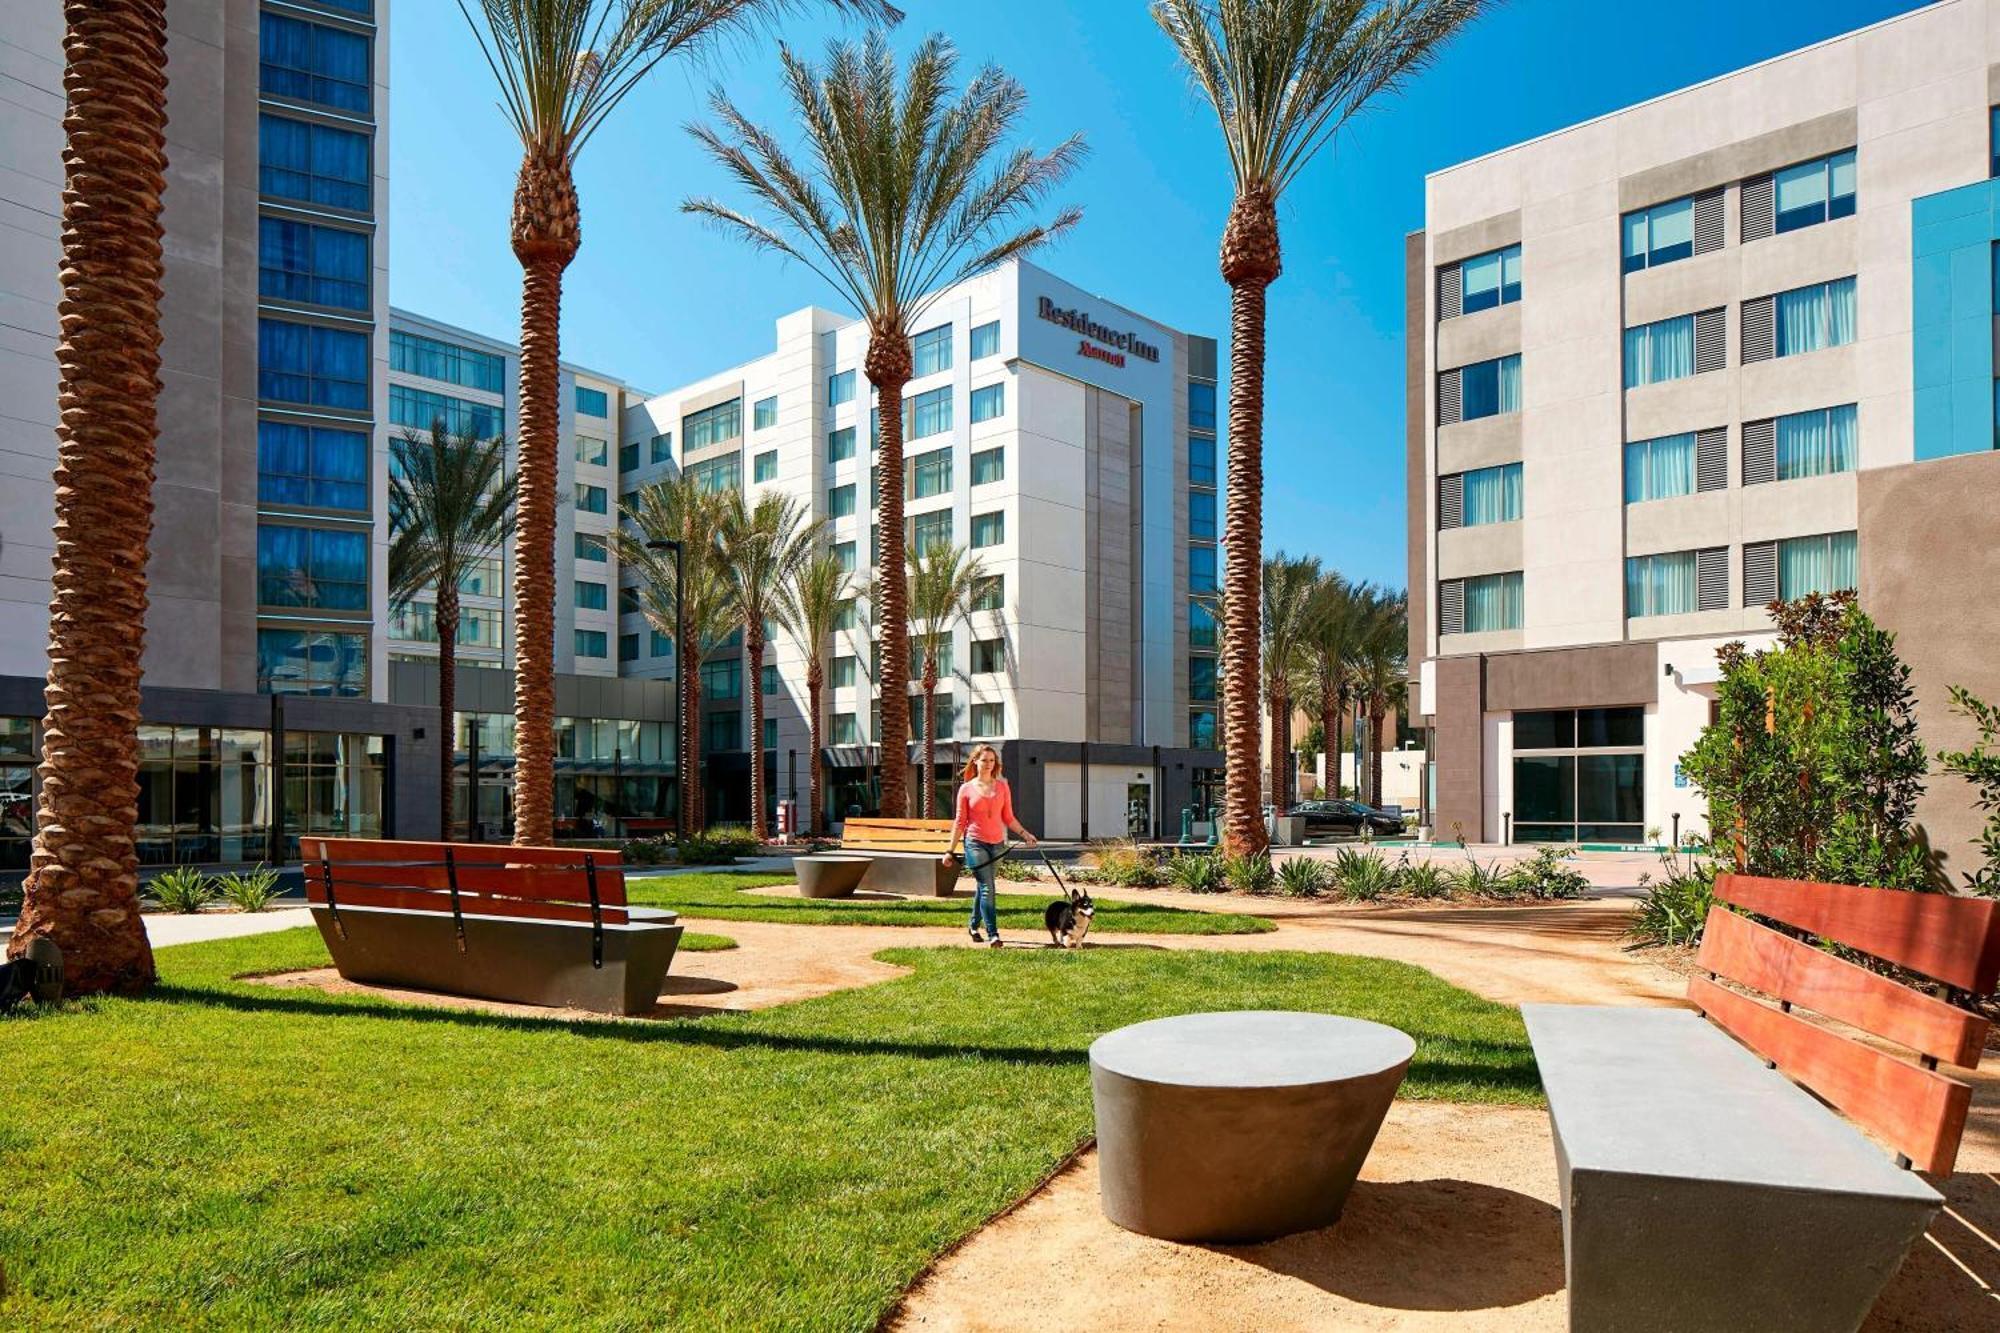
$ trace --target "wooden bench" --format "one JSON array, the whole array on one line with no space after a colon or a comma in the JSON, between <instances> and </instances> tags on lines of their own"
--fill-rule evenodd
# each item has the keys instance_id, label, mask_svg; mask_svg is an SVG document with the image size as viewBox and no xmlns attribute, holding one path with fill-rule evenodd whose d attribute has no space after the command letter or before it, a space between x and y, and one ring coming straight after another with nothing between
<instances>
[{"instance_id":1,"label":"wooden bench","mask_svg":"<svg viewBox=\"0 0 2000 1333\"><path fill-rule=\"evenodd\" d=\"M957 867L944 864L941 859L949 848L953 819L849 818L841 831L841 852L868 856L871 863L857 886L866 890L922 896L950 896L960 873Z\"/></svg>"},{"instance_id":2,"label":"wooden bench","mask_svg":"<svg viewBox=\"0 0 2000 1333\"><path fill-rule=\"evenodd\" d=\"M621 858L617 851L307 837L301 840L301 865L310 909L339 973L349 981L612 1014L642 1014L653 1009L682 934L675 912L627 904Z\"/></svg>"},{"instance_id":3,"label":"wooden bench","mask_svg":"<svg viewBox=\"0 0 2000 1333\"><path fill-rule=\"evenodd\" d=\"M1977 1067L1990 1025L1954 1001L1991 992L2000 978L2000 901L1723 874L1687 995L1697 1009L1523 1005L1550 1107L1561 1190L1571 1329L1855 1329L1943 1202L1913 1170L1949 1175L1966 1121L1971 1088L1938 1066ZM1934 996L1813 945L1813 936L1938 982ZM1781 924L1781 930L1730 910L1732 906ZM1886 1044L1912 1051L1915 1064L1883 1049ZM1899 1154L1894 1164L1861 1130ZM1812 1011L1837 1026L1809 1021L1793 1011Z\"/></svg>"}]
</instances>

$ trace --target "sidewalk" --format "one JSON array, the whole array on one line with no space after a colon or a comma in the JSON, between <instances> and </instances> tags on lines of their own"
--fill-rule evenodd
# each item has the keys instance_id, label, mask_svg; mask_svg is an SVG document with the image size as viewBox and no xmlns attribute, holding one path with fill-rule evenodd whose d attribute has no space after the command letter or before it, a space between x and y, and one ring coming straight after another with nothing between
<instances>
[{"instance_id":1,"label":"sidewalk","mask_svg":"<svg viewBox=\"0 0 2000 1333\"><path fill-rule=\"evenodd\" d=\"M268 933L312 924L310 913L305 907L275 909L261 913L211 912L188 914L145 913L143 917L152 947L158 947ZM0 944L10 937L15 921L10 917L0 921Z\"/></svg>"}]
</instances>

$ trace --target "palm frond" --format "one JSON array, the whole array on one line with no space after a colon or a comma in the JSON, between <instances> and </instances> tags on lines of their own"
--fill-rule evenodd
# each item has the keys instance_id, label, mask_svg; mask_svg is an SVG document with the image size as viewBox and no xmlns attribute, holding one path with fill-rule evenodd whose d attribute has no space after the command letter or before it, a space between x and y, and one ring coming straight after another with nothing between
<instances>
[{"instance_id":1,"label":"palm frond","mask_svg":"<svg viewBox=\"0 0 2000 1333\"><path fill-rule=\"evenodd\" d=\"M516 479L505 471L506 452L504 439L482 439L472 432L451 433L440 419L427 434L406 430L391 446L395 465L390 470L388 503L391 533L388 562L390 607L401 612L417 597L446 584L455 584L474 560L491 552L514 534Z\"/></svg>"}]
</instances>

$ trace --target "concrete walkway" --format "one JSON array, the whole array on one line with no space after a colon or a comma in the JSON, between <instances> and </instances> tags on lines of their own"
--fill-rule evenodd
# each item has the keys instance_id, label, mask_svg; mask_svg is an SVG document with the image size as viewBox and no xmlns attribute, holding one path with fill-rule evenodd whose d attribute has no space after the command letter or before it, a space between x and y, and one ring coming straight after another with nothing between
<instances>
[{"instance_id":1,"label":"concrete walkway","mask_svg":"<svg viewBox=\"0 0 2000 1333\"><path fill-rule=\"evenodd\" d=\"M146 926L149 940L155 949L179 944L263 934L312 924L309 911L305 907L275 909L260 913L244 913L229 911L209 911L193 914L145 913L142 918ZM15 921L9 919L0 923L0 943L10 935Z\"/></svg>"}]
</instances>

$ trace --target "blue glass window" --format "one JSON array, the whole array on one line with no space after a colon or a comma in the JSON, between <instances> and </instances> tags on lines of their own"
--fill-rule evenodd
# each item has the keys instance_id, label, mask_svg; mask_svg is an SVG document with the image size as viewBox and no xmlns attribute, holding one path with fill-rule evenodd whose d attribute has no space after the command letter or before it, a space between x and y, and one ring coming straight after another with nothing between
<instances>
[{"instance_id":1,"label":"blue glass window","mask_svg":"<svg viewBox=\"0 0 2000 1333\"><path fill-rule=\"evenodd\" d=\"M649 656L656 658L663 658L671 656L671 641L668 635L658 630L651 630L649 638Z\"/></svg>"},{"instance_id":2,"label":"blue glass window","mask_svg":"<svg viewBox=\"0 0 2000 1333\"><path fill-rule=\"evenodd\" d=\"M581 485L576 488L575 506L579 511L597 514L604 514L608 512L608 493L604 487L592 485Z\"/></svg>"},{"instance_id":3,"label":"blue glass window","mask_svg":"<svg viewBox=\"0 0 2000 1333\"><path fill-rule=\"evenodd\" d=\"M609 408L608 395L604 391L577 385L574 392L575 409L578 414L601 418L607 417Z\"/></svg>"},{"instance_id":4,"label":"blue glass window","mask_svg":"<svg viewBox=\"0 0 2000 1333\"><path fill-rule=\"evenodd\" d=\"M368 38L362 35L264 11L260 17L260 78L263 93L320 104L344 111L366 114L370 109L372 73Z\"/></svg>"},{"instance_id":5,"label":"blue glass window","mask_svg":"<svg viewBox=\"0 0 2000 1333\"><path fill-rule=\"evenodd\" d=\"M670 460L672 449L672 441L671 432L652 435L649 447L649 461L656 464Z\"/></svg>"},{"instance_id":6,"label":"blue glass window","mask_svg":"<svg viewBox=\"0 0 2000 1333\"><path fill-rule=\"evenodd\" d=\"M952 489L952 455L949 447L912 456L910 461L911 477L910 498L920 500L947 493Z\"/></svg>"},{"instance_id":7,"label":"blue glass window","mask_svg":"<svg viewBox=\"0 0 2000 1333\"><path fill-rule=\"evenodd\" d=\"M618 638L618 659L622 664L639 660L640 635L635 631L620 634Z\"/></svg>"},{"instance_id":8,"label":"blue glass window","mask_svg":"<svg viewBox=\"0 0 2000 1333\"><path fill-rule=\"evenodd\" d=\"M274 421L258 422L259 501L265 503L360 511L369 510L370 437L360 432L306 426Z\"/></svg>"},{"instance_id":9,"label":"blue glass window","mask_svg":"<svg viewBox=\"0 0 2000 1333\"><path fill-rule=\"evenodd\" d=\"M934 546L950 546L953 541L952 511L947 508L911 517L908 521L909 530L906 545L907 554L920 555L926 553Z\"/></svg>"},{"instance_id":10,"label":"blue glass window","mask_svg":"<svg viewBox=\"0 0 2000 1333\"><path fill-rule=\"evenodd\" d=\"M481 439L493 439L503 434L503 413L500 407L391 383L389 387L390 420L392 424L427 432L440 421L446 430L454 434L471 433Z\"/></svg>"},{"instance_id":11,"label":"blue glass window","mask_svg":"<svg viewBox=\"0 0 2000 1333\"><path fill-rule=\"evenodd\" d=\"M1776 479L1781 480L1854 471L1857 466L1857 405L1846 405L1781 416L1775 420L1775 451Z\"/></svg>"},{"instance_id":12,"label":"blue glass window","mask_svg":"<svg viewBox=\"0 0 2000 1333\"><path fill-rule=\"evenodd\" d=\"M853 482L830 488L828 495L828 509L829 517L836 518L851 517L855 512L856 490Z\"/></svg>"},{"instance_id":13,"label":"blue glass window","mask_svg":"<svg viewBox=\"0 0 2000 1333\"><path fill-rule=\"evenodd\" d=\"M606 537L582 533L574 533L574 557L579 560L599 562L608 561L608 545Z\"/></svg>"},{"instance_id":14,"label":"blue glass window","mask_svg":"<svg viewBox=\"0 0 2000 1333\"><path fill-rule=\"evenodd\" d=\"M1693 254L1692 197L1685 197L1626 214L1623 219L1623 270L1628 273L1665 264L1689 257Z\"/></svg>"},{"instance_id":15,"label":"blue glass window","mask_svg":"<svg viewBox=\"0 0 2000 1333\"><path fill-rule=\"evenodd\" d=\"M261 399L365 412L370 408L369 339L364 333L265 318L259 320L259 394Z\"/></svg>"},{"instance_id":16,"label":"blue glass window","mask_svg":"<svg viewBox=\"0 0 2000 1333\"><path fill-rule=\"evenodd\" d=\"M1188 715L1189 725L1189 744L1191 748L1202 749L1214 749L1217 741L1216 713L1212 710L1190 710Z\"/></svg>"},{"instance_id":17,"label":"blue glass window","mask_svg":"<svg viewBox=\"0 0 2000 1333\"><path fill-rule=\"evenodd\" d=\"M1639 617L1693 613L1699 609L1697 554L1693 550L1627 558L1626 564L1626 616Z\"/></svg>"},{"instance_id":18,"label":"blue glass window","mask_svg":"<svg viewBox=\"0 0 2000 1333\"><path fill-rule=\"evenodd\" d=\"M1783 540L1777 543L1779 599L1789 601L1814 592L1827 594L1858 588L1856 532L1849 531Z\"/></svg>"},{"instance_id":19,"label":"blue glass window","mask_svg":"<svg viewBox=\"0 0 2000 1333\"><path fill-rule=\"evenodd\" d=\"M704 749L713 752L731 751L738 748L740 744L742 715L740 710L723 710L708 714L704 721Z\"/></svg>"},{"instance_id":20,"label":"blue glass window","mask_svg":"<svg viewBox=\"0 0 2000 1333\"><path fill-rule=\"evenodd\" d=\"M1776 355L1781 357L1849 344L1854 340L1856 312L1855 278L1851 277L1779 293L1776 297Z\"/></svg>"},{"instance_id":21,"label":"blue glass window","mask_svg":"<svg viewBox=\"0 0 2000 1333\"><path fill-rule=\"evenodd\" d=\"M1627 443L1624 451L1625 503L1629 504L1693 494L1697 480L1697 458L1696 437L1692 432Z\"/></svg>"},{"instance_id":22,"label":"blue glass window","mask_svg":"<svg viewBox=\"0 0 2000 1333\"><path fill-rule=\"evenodd\" d=\"M975 580L973 587L970 609L974 611L998 611L1004 608L1004 575L989 575Z\"/></svg>"},{"instance_id":23,"label":"blue glass window","mask_svg":"<svg viewBox=\"0 0 2000 1333\"><path fill-rule=\"evenodd\" d=\"M1219 637L1217 625L1212 606L1204 599L1191 599L1188 604L1189 621L1188 638L1190 647L1207 648L1213 649L1218 646Z\"/></svg>"},{"instance_id":24,"label":"blue glass window","mask_svg":"<svg viewBox=\"0 0 2000 1333\"><path fill-rule=\"evenodd\" d=\"M1212 487L1216 485L1216 440L1213 436L1191 435L1189 439L1189 455L1188 480L1190 484Z\"/></svg>"},{"instance_id":25,"label":"blue glass window","mask_svg":"<svg viewBox=\"0 0 2000 1333\"><path fill-rule=\"evenodd\" d=\"M1002 383L982 387L972 390L970 397L970 420L975 423L999 418L1005 414L1006 385Z\"/></svg>"},{"instance_id":26,"label":"blue glass window","mask_svg":"<svg viewBox=\"0 0 2000 1333\"><path fill-rule=\"evenodd\" d=\"M470 388L496 393L504 392L506 363L503 356L392 328L390 335L390 366L392 370L444 381Z\"/></svg>"},{"instance_id":27,"label":"blue glass window","mask_svg":"<svg viewBox=\"0 0 2000 1333\"><path fill-rule=\"evenodd\" d=\"M371 306L369 240L367 234L268 216L260 218L260 252L259 295L266 298L363 311Z\"/></svg>"},{"instance_id":28,"label":"blue glass window","mask_svg":"<svg viewBox=\"0 0 2000 1333\"><path fill-rule=\"evenodd\" d=\"M1520 411L1520 355L1509 356L1460 367L1461 419L1466 421Z\"/></svg>"},{"instance_id":29,"label":"blue glass window","mask_svg":"<svg viewBox=\"0 0 2000 1333\"><path fill-rule=\"evenodd\" d=\"M608 633L602 630L575 629L573 633L574 656L581 658L603 659L608 655Z\"/></svg>"},{"instance_id":30,"label":"blue glass window","mask_svg":"<svg viewBox=\"0 0 2000 1333\"><path fill-rule=\"evenodd\" d=\"M368 610L369 534L362 530L338 530L262 524L258 528L258 552L259 604L274 607L353 611Z\"/></svg>"},{"instance_id":31,"label":"blue glass window","mask_svg":"<svg viewBox=\"0 0 2000 1333\"><path fill-rule=\"evenodd\" d=\"M1189 496L1189 537L1198 539L1213 540L1216 536L1216 494L1208 491L1190 491Z\"/></svg>"},{"instance_id":32,"label":"blue glass window","mask_svg":"<svg viewBox=\"0 0 2000 1333\"><path fill-rule=\"evenodd\" d=\"M1188 660L1188 697L1193 701L1210 702L1216 701L1217 659L1211 657L1191 656Z\"/></svg>"},{"instance_id":33,"label":"blue glass window","mask_svg":"<svg viewBox=\"0 0 2000 1333\"><path fill-rule=\"evenodd\" d=\"M701 686L703 698L708 701L726 701L738 699L742 694L742 661L734 656L705 662L700 667Z\"/></svg>"},{"instance_id":34,"label":"blue glass window","mask_svg":"<svg viewBox=\"0 0 2000 1333\"><path fill-rule=\"evenodd\" d=\"M992 448L972 453L970 457L970 484L976 486L1003 481L1005 476L1004 448Z\"/></svg>"},{"instance_id":35,"label":"blue glass window","mask_svg":"<svg viewBox=\"0 0 2000 1333\"><path fill-rule=\"evenodd\" d=\"M855 399L856 371L849 369L831 375L828 380L828 405L835 406L846 403Z\"/></svg>"},{"instance_id":36,"label":"blue glass window","mask_svg":"<svg viewBox=\"0 0 2000 1333\"><path fill-rule=\"evenodd\" d=\"M1775 173L1775 231L1782 233L1853 214L1856 206L1856 154L1851 150L1790 167Z\"/></svg>"},{"instance_id":37,"label":"blue glass window","mask_svg":"<svg viewBox=\"0 0 2000 1333\"><path fill-rule=\"evenodd\" d=\"M753 482L758 483L770 482L776 479L778 467L778 457L776 449L757 454L753 460Z\"/></svg>"},{"instance_id":38,"label":"blue glass window","mask_svg":"<svg viewBox=\"0 0 2000 1333\"><path fill-rule=\"evenodd\" d=\"M975 361L989 356L998 355L1000 348L1000 325L998 321L991 321L975 327L970 331L970 358Z\"/></svg>"},{"instance_id":39,"label":"blue glass window","mask_svg":"<svg viewBox=\"0 0 2000 1333\"><path fill-rule=\"evenodd\" d=\"M1627 329L1624 334L1624 381L1627 388L1669 381L1689 376L1695 373L1695 317L1686 315Z\"/></svg>"},{"instance_id":40,"label":"blue glass window","mask_svg":"<svg viewBox=\"0 0 2000 1333\"><path fill-rule=\"evenodd\" d=\"M851 540L834 543L831 548L842 571L852 573L856 568L856 543Z\"/></svg>"},{"instance_id":41,"label":"blue glass window","mask_svg":"<svg viewBox=\"0 0 2000 1333\"><path fill-rule=\"evenodd\" d=\"M257 688L260 693L293 693L343 697L366 697L369 645L367 635L320 630L257 630Z\"/></svg>"},{"instance_id":42,"label":"blue glass window","mask_svg":"<svg viewBox=\"0 0 2000 1333\"><path fill-rule=\"evenodd\" d=\"M776 396L769 396L756 401L753 406L753 430L763 430L776 426L778 417L778 401Z\"/></svg>"},{"instance_id":43,"label":"blue glass window","mask_svg":"<svg viewBox=\"0 0 2000 1333\"><path fill-rule=\"evenodd\" d=\"M1462 474L1462 498L1461 523L1466 527L1519 520L1522 515L1522 463L1504 465L1469 471Z\"/></svg>"},{"instance_id":44,"label":"blue glass window","mask_svg":"<svg viewBox=\"0 0 2000 1333\"><path fill-rule=\"evenodd\" d=\"M1212 383L1201 381L1190 381L1188 388L1188 424L1191 429L1213 431L1216 427L1216 386Z\"/></svg>"},{"instance_id":45,"label":"blue glass window","mask_svg":"<svg viewBox=\"0 0 2000 1333\"><path fill-rule=\"evenodd\" d=\"M1521 297L1521 246L1515 245L1465 260L1460 265L1462 313L1469 313L1519 301Z\"/></svg>"},{"instance_id":46,"label":"blue glass window","mask_svg":"<svg viewBox=\"0 0 2000 1333\"><path fill-rule=\"evenodd\" d=\"M1989 142L1990 162L1989 177L2000 177L2000 107L1994 107L1989 113Z\"/></svg>"},{"instance_id":47,"label":"blue glass window","mask_svg":"<svg viewBox=\"0 0 2000 1333\"><path fill-rule=\"evenodd\" d=\"M831 431L828 436L828 460L834 462L852 459L856 454L856 428L849 426Z\"/></svg>"},{"instance_id":48,"label":"blue glass window","mask_svg":"<svg viewBox=\"0 0 2000 1333\"><path fill-rule=\"evenodd\" d=\"M267 113L260 115L260 191L269 196L331 207L367 212L371 202L371 145L367 134L298 121Z\"/></svg>"},{"instance_id":49,"label":"blue glass window","mask_svg":"<svg viewBox=\"0 0 2000 1333\"><path fill-rule=\"evenodd\" d=\"M952 429L952 389L947 386L918 394L909 400L906 408L907 436L911 439L920 439Z\"/></svg>"},{"instance_id":50,"label":"blue glass window","mask_svg":"<svg viewBox=\"0 0 2000 1333\"><path fill-rule=\"evenodd\" d=\"M1467 578L1463 585L1464 608L1464 631L1469 632L1521 628L1523 613L1523 575L1518 572Z\"/></svg>"},{"instance_id":51,"label":"blue glass window","mask_svg":"<svg viewBox=\"0 0 2000 1333\"><path fill-rule=\"evenodd\" d=\"M637 470L640 465L640 447L637 441L620 444L618 455L618 470L622 474Z\"/></svg>"},{"instance_id":52,"label":"blue glass window","mask_svg":"<svg viewBox=\"0 0 2000 1333\"><path fill-rule=\"evenodd\" d=\"M741 411L741 399L737 398L685 415L682 419L683 449L684 453L737 438L742 434Z\"/></svg>"},{"instance_id":53,"label":"blue glass window","mask_svg":"<svg viewBox=\"0 0 2000 1333\"><path fill-rule=\"evenodd\" d=\"M913 376L918 377L940 372L953 366L951 325L945 324L915 335L912 339L913 363Z\"/></svg>"},{"instance_id":54,"label":"blue glass window","mask_svg":"<svg viewBox=\"0 0 2000 1333\"><path fill-rule=\"evenodd\" d=\"M683 473L703 493L712 494L741 488L741 454L732 454L688 466Z\"/></svg>"},{"instance_id":55,"label":"blue glass window","mask_svg":"<svg viewBox=\"0 0 2000 1333\"><path fill-rule=\"evenodd\" d=\"M1189 590L1196 593L1213 593L1217 590L1216 547L1199 546L1189 548Z\"/></svg>"},{"instance_id":56,"label":"blue glass window","mask_svg":"<svg viewBox=\"0 0 2000 1333\"><path fill-rule=\"evenodd\" d=\"M578 580L573 584L575 605L578 609L603 611L608 607L608 586L600 582Z\"/></svg>"}]
</instances>

